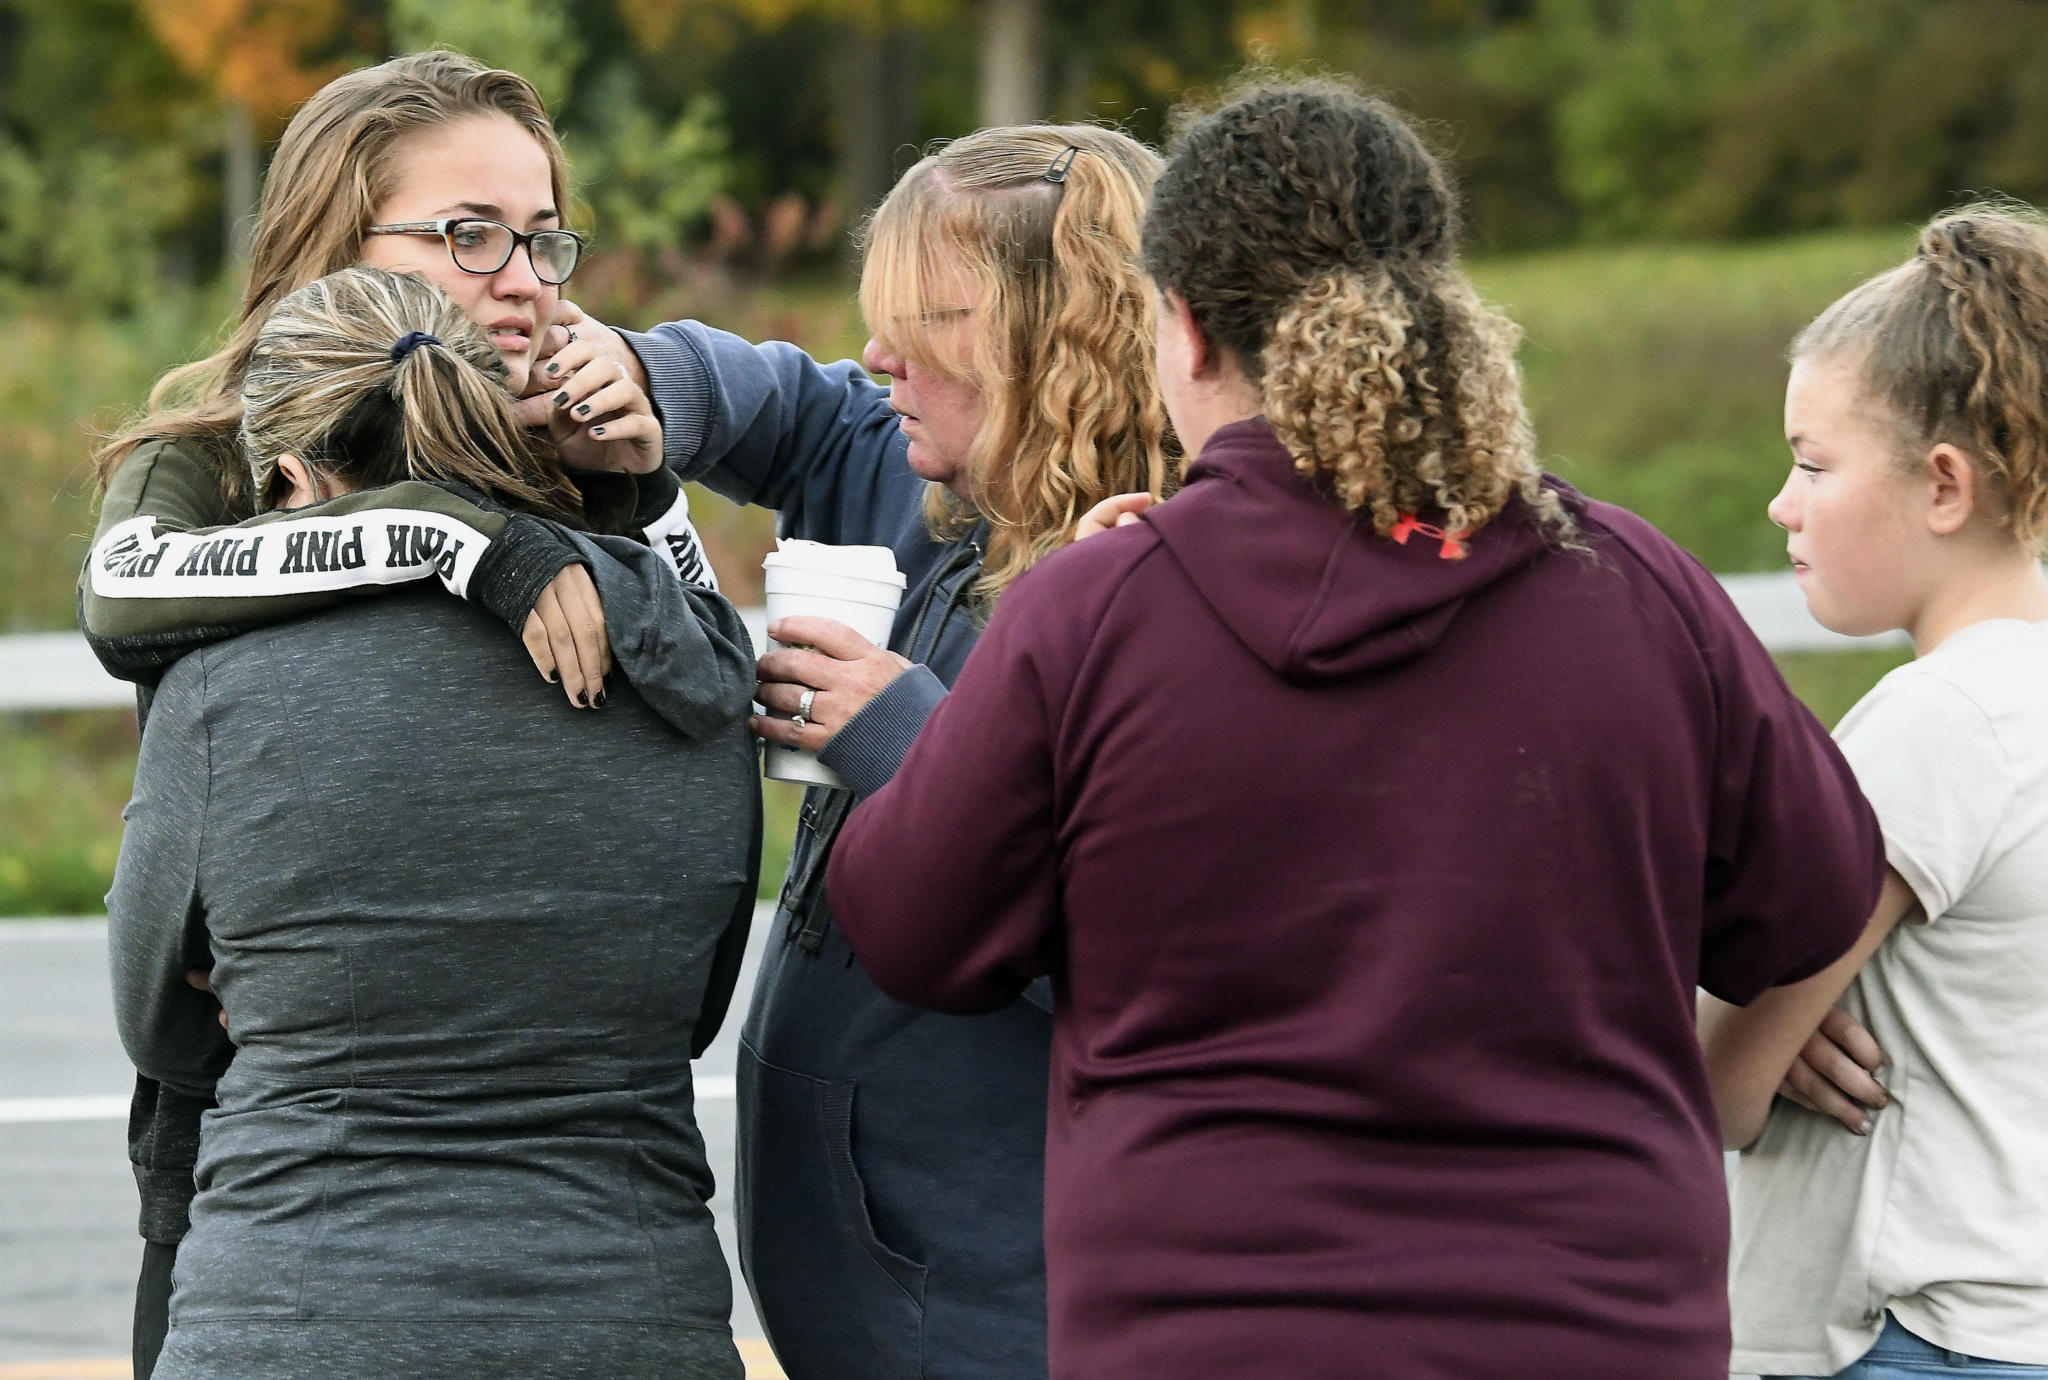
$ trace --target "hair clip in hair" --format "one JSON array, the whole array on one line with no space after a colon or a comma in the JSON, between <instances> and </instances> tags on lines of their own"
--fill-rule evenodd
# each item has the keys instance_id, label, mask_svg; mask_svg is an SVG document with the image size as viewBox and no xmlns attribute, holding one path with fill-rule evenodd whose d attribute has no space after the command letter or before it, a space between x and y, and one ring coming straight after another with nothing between
<instances>
[{"instance_id":1,"label":"hair clip in hair","mask_svg":"<svg viewBox=\"0 0 2048 1380\"><path fill-rule=\"evenodd\" d=\"M440 338L430 333L421 331L413 331L401 338L391 347L390 358L394 363L401 362L413 351L422 345L430 343L437 344L443 343Z\"/></svg>"},{"instance_id":2,"label":"hair clip in hair","mask_svg":"<svg viewBox=\"0 0 2048 1380\"><path fill-rule=\"evenodd\" d=\"M1042 176L1045 181L1056 184L1063 184L1066 180L1075 158L1081 150L1078 146L1069 145L1053 160Z\"/></svg>"},{"instance_id":3,"label":"hair clip in hair","mask_svg":"<svg viewBox=\"0 0 2048 1380\"><path fill-rule=\"evenodd\" d=\"M1469 530L1448 531L1441 527L1422 522L1413 514L1401 514L1388 535L1397 544L1406 545L1409 537L1417 534L1440 541L1439 559L1462 560L1470 553L1467 541Z\"/></svg>"}]
</instances>

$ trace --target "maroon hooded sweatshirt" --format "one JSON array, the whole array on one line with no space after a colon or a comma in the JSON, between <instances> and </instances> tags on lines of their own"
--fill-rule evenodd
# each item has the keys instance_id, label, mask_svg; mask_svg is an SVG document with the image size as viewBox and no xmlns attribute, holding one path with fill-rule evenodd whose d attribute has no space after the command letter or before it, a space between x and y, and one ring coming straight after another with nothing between
<instances>
[{"instance_id":1,"label":"maroon hooded sweatshirt","mask_svg":"<svg viewBox=\"0 0 2048 1380\"><path fill-rule=\"evenodd\" d=\"M853 812L829 867L833 913L875 983L898 1000L961 1013L1001 1008L1037 975L1052 974L1056 998L1045 1203L1052 1373L1058 1377L1725 1380L1727 1209L1718 1128L1694 1028L1695 985L1735 1003L1820 970L1852 945L1875 903L1884 863L1877 825L1828 735L1795 699L1710 574L1644 521L1559 486L1589 550L1558 550L1519 502L1450 560L1436 538L1379 539L1306 486L1268 426L1255 420L1218 431L1177 497L1128 526L1056 554L1015 584L895 779Z\"/></svg>"}]
</instances>

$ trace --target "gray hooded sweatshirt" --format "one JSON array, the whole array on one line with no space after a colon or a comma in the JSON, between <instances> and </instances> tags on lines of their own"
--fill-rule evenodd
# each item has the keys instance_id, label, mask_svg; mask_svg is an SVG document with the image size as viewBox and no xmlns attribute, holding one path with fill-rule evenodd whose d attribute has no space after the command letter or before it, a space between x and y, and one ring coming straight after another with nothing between
<instances>
[{"instance_id":1,"label":"gray hooded sweatshirt","mask_svg":"<svg viewBox=\"0 0 2048 1380\"><path fill-rule=\"evenodd\" d=\"M197 1376L594 1375L741 1376L729 1328L730 1285L705 1202L713 1187L693 1113L690 1051L716 949L749 888L754 757L745 729L747 640L730 608L712 595L703 683L713 688L700 734L686 738L619 678L599 713L569 711L497 624L435 593L405 593L249 634L190 654L163 677L145 736L109 913L117 1015L127 1049L141 1073L179 1091L219 1098L204 1127L191 1232L181 1251L160 1380ZM184 970L207 964L230 1025L224 1037L211 999L183 985Z\"/></svg>"}]
</instances>

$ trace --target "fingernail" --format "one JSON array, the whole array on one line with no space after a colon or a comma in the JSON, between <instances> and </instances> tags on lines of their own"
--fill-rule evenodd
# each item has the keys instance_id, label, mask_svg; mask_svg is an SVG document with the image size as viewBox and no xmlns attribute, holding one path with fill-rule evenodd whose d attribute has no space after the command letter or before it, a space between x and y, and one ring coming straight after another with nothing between
<instances>
[{"instance_id":1,"label":"fingernail","mask_svg":"<svg viewBox=\"0 0 2048 1380\"><path fill-rule=\"evenodd\" d=\"M601 426L591 428L591 434L594 436L603 436L605 433L605 428Z\"/></svg>"},{"instance_id":2,"label":"fingernail","mask_svg":"<svg viewBox=\"0 0 2048 1380\"><path fill-rule=\"evenodd\" d=\"M560 366L558 362L550 362L547 367L547 373L551 376L560 372Z\"/></svg>"},{"instance_id":3,"label":"fingernail","mask_svg":"<svg viewBox=\"0 0 2048 1380\"><path fill-rule=\"evenodd\" d=\"M559 406L565 405L569 401L569 396L565 390L558 393L553 400L554 405Z\"/></svg>"},{"instance_id":4,"label":"fingernail","mask_svg":"<svg viewBox=\"0 0 2048 1380\"><path fill-rule=\"evenodd\" d=\"M553 684L557 683L557 674L551 670L544 673L544 678L548 684Z\"/></svg>"},{"instance_id":5,"label":"fingernail","mask_svg":"<svg viewBox=\"0 0 2048 1380\"><path fill-rule=\"evenodd\" d=\"M1866 1118L1860 1122L1855 1132L1860 1136L1867 1136L1871 1133L1872 1127L1872 1122Z\"/></svg>"},{"instance_id":6,"label":"fingernail","mask_svg":"<svg viewBox=\"0 0 2048 1380\"><path fill-rule=\"evenodd\" d=\"M575 698L576 702L579 706L587 708L590 707L590 699L587 691L579 691Z\"/></svg>"},{"instance_id":7,"label":"fingernail","mask_svg":"<svg viewBox=\"0 0 2048 1380\"><path fill-rule=\"evenodd\" d=\"M575 415L582 416L587 416L590 411L590 405L586 403L580 405L574 409Z\"/></svg>"},{"instance_id":8,"label":"fingernail","mask_svg":"<svg viewBox=\"0 0 2048 1380\"><path fill-rule=\"evenodd\" d=\"M607 701L607 696L604 691L600 691L596 694L594 702L596 708L603 708Z\"/></svg>"}]
</instances>

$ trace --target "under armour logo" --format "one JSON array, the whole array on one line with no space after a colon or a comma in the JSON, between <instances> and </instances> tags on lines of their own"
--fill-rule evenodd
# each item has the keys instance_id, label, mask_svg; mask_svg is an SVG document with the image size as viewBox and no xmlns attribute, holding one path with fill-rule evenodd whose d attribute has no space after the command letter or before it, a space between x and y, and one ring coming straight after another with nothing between
<instances>
[{"instance_id":1,"label":"under armour logo","mask_svg":"<svg viewBox=\"0 0 2048 1380\"><path fill-rule=\"evenodd\" d=\"M1410 536L1416 534L1440 541L1439 559L1462 560L1470 553L1467 544L1469 530L1448 531L1442 527L1422 522L1414 514L1402 514L1388 534L1397 544L1406 545Z\"/></svg>"}]
</instances>

